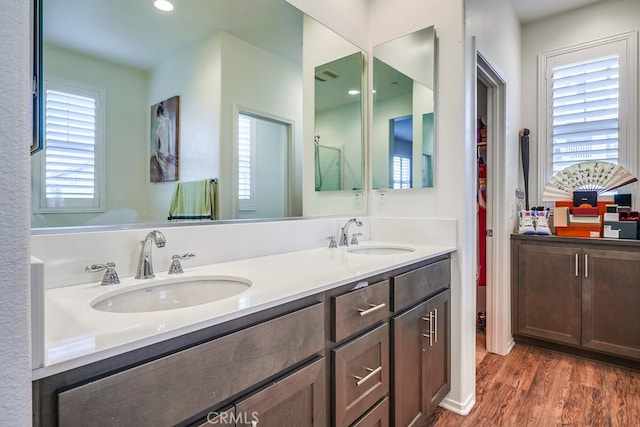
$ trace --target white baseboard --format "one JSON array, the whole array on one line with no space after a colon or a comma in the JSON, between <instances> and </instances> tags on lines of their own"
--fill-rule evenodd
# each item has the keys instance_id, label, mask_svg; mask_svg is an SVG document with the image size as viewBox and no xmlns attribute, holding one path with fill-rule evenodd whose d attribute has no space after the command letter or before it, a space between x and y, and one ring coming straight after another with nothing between
<instances>
[{"instance_id":1,"label":"white baseboard","mask_svg":"<svg viewBox=\"0 0 640 427\"><path fill-rule=\"evenodd\" d=\"M475 404L475 392L469 396L464 402L460 402L450 399L449 397L445 397L439 406L451 411L457 414L465 416L469 414Z\"/></svg>"}]
</instances>

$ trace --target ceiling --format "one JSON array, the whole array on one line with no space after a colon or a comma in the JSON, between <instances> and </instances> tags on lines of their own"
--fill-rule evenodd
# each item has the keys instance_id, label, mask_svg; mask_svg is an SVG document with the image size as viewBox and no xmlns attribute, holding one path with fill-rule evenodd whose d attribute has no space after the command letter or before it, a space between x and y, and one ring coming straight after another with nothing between
<instances>
[{"instance_id":1,"label":"ceiling","mask_svg":"<svg viewBox=\"0 0 640 427\"><path fill-rule=\"evenodd\" d=\"M521 23L527 23L553 15L564 12L604 0L511 0L517 16Z\"/></svg>"},{"instance_id":2,"label":"ceiling","mask_svg":"<svg viewBox=\"0 0 640 427\"><path fill-rule=\"evenodd\" d=\"M165 58L216 30L221 30L297 63L301 60L302 13L284 0L174 0L175 8L173 12L162 12L153 7L153 0L42 0L43 36L45 41L74 50L144 69L150 69L156 66Z\"/></svg>"},{"instance_id":3,"label":"ceiling","mask_svg":"<svg viewBox=\"0 0 640 427\"><path fill-rule=\"evenodd\" d=\"M165 57L217 29L222 30L297 63L301 62L301 40L302 34L301 13L283 0L174 0L175 8L171 13L161 12L154 8L151 0L43 0L43 31L45 40L73 49L145 69L153 68ZM603 0L511 0L520 21L526 23ZM292 21L296 23L293 32L291 25Z\"/></svg>"}]
</instances>

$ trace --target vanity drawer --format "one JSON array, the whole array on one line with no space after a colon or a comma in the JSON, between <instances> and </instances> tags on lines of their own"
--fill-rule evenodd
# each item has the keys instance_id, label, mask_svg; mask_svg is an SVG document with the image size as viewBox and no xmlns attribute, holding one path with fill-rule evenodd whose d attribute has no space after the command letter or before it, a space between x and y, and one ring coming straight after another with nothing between
<instances>
[{"instance_id":1,"label":"vanity drawer","mask_svg":"<svg viewBox=\"0 0 640 427\"><path fill-rule=\"evenodd\" d=\"M351 424L388 393L389 387L389 332L388 323L384 324L336 349L332 350L334 373L334 413L336 426L345 426Z\"/></svg>"},{"instance_id":2,"label":"vanity drawer","mask_svg":"<svg viewBox=\"0 0 640 427\"><path fill-rule=\"evenodd\" d=\"M194 416L312 356L323 352L325 342L324 327L324 304L319 303L170 355L86 384L58 393L59 426L138 425L174 425Z\"/></svg>"},{"instance_id":3,"label":"vanity drawer","mask_svg":"<svg viewBox=\"0 0 640 427\"><path fill-rule=\"evenodd\" d=\"M389 427L389 398L385 397L383 400L378 403L375 407L370 410L360 419L354 423L351 427Z\"/></svg>"},{"instance_id":4,"label":"vanity drawer","mask_svg":"<svg viewBox=\"0 0 640 427\"><path fill-rule=\"evenodd\" d=\"M393 277L393 311L398 311L415 303L439 291L450 287L451 277L450 258L445 259L397 276Z\"/></svg>"},{"instance_id":5,"label":"vanity drawer","mask_svg":"<svg viewBox=\"0 0 640 427\"><path fill-rule=\"evenodd\" d=\"M390 301L390 295L389 280L364 287L336 297L332 298L333 315L331 329L331 337L333 341L337 342L354 334L378 322L386 320L389 314Z\"/></svg>"}]
</instances>

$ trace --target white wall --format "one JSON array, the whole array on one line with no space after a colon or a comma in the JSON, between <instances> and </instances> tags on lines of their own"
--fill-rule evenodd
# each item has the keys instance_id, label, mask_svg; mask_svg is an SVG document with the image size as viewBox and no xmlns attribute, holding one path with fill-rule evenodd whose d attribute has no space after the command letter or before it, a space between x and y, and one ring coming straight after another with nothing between
<instances>
[{"instance_id":1,"label":"white wall","mask_svg":"<svg viewBox=\"0 0 640 427\"><path fill-rule=\"evenodd\" d=\"M220 97L221 85L221 33L214 33L168 59L151 72L149 87L149 96L145 110L147 114L145 148L145 161L140 163L143 167L145 175L143 179L147 203L154 214L153 219L156 223L166 221L176 182L151 183L149 177L148 159L150 155L149 125L150 121L150 113L149 106L176 95L180 96L179 141L179 180L184 181L219 178Z\"/></svg>"},{"instance_id":2,"label":"white wall","mask_svg":"<svg viewBox=\"0 0 640 427\"><path fill-rule=\"evenodd\" d=\"M127 208L136 212L139 221L159 220L150 213L145 195L145 183L148 183L148 172L141 165L148 164L148 82L148 74L142 70L107 61L45 43L44 52L45 63L44 78L64 83L76 84L98 90L104 90L105 99L102 104L104 108L105 128L103 133L105 138L105 212L112 212ZM51 227L77 225L83 224L95 217L104 215L95 213L63 214L40 213L33 216L33 227ZM43 153L32 156L32 166L35 170ZM123 175L122 170L128 171ZM33 197L39 196L34 192Z\"/></svg>"},{"instance_id":3,"label":"white wall","mask_svg":"<svg viewBox=\"0 0 640 427\"><path fill-rule=\"evenodd\" d=\"M0 172L0 184L6 190L0 202L0 206L5 213L0 220L0 237L3 243L0 248L0 288L2 292L0 299L0 334L2 341L0 348L0 412L1 424L9 426L26 426L31 424L30 326L29 281L30 256L29 193L30 167L28 148L31 143L31 112L30 33L31 23L30 2L19 0L3 0L0 4L0 55L3 59L0 63L0 142L0 160L3 166Z\"/></svg>"},{"instance_id":4,"label":"white wall","mask_svg":"<svg viewBox=\"0 0 640 427\"><path fill-rule=\"evenodd\" d=\"M221 51L222 71L221 77L224 83L220 91L220 142L220 159L224 159L220 164L220 183L219 187L220 215L222 219L234 218L237 189L235 181L237 154L235 153L237 116L238 109L268 117L291 124L292 130L294 157L301 150L302 134L302 77L299 64L295 64L226 33L221 33L222 37ZM301 162L294 162L294 169L290 177L294 185L293 192L301 195ZM291 215L302 215L302 201L296 198L296 207Z\"/></svg>"},{"instance_id":5,"label":"white wall","mask_svg":"<svg viewBox=\"0 0 640 427\"><path fill-rule=\"evenodd\" d=\"M529 188L530 194L530 205L541 205L541 192L547 180L538 176L540 142L539 138L537 100L538 91L537 78L538 62L537 54L632 31L640 31L640 3L636 0L611 0L600 2L563 14L524 25L522 31L522 126L531 129L530 139L531 149ZM640 186L635 184L634 206L638 202L640 195ZM639 117L630 118L629 124L635 127L637 136L637 125L640 115L639 110ZM636 164L640 165L639 157ZM640 157L640 150L636 151Z\"/></svg>"}]
</instances>

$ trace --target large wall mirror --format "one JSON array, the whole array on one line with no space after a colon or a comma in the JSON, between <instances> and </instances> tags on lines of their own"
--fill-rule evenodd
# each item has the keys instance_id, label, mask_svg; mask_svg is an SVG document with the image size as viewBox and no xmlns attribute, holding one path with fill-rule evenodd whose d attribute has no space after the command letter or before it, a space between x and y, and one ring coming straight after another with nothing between
<instances>
[{"instance_id":1,"label":"large wall mirror","mask_svg":"<svg viewBox=\"0 0 640 427\"><path fill-rule=\"evenodd\" d=\"M302 216L303 195L302 180L302 150L311 150L312 144L303 144L303 14L284 0L193 0L176 2L171 13L155 9L153 0L48 0L42 3L43 120L45 148L32 156L32 228L39 228L167 223L177 183L207 182L213 184L210 194L216 219L258 219Z\"/></svg>"},{"instance_id":2,"label":"large wall mirror","mask_svg":"<svg viewBox=\"0 0 640 427\"><path fill-rule=\"evenodd\" d=\"M373 189L399 189L433 187L434 183L435 152L434 147L434 130L435 116L434 107L435 33L434 27L429 27L376 46L373 50L373 88L372 173Z\"/></svg>"}]
</instances>

